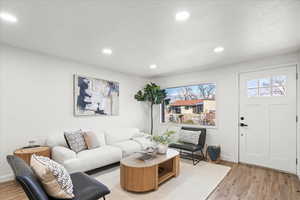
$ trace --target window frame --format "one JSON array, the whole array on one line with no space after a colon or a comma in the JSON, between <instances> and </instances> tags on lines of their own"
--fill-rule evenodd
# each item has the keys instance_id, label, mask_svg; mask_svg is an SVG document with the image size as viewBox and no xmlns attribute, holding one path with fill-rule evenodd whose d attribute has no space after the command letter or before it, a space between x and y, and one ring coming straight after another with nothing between
<instances>
[{"instance_id":1,"label":"window frame","mask_svg":"<svg viewBox=\"0 0 300 200\"><path fill-rule=\"evenodd\" d=\"M285 75L271 75L273 76L259 78L248 80L247 79L246 86L247 94L248 98L253 98L270 97L282 97L286 96L286 88L287 76ZM283 87L285 91L284 90L284 94L280 95L275 95L273 94L274 88L281 88L279 87ZM283 77L284 80L282 85L274 85L275 76L276 77ZM261 84L260 80L264 80L262 79L269 79L270 81L269 86L261 86ZM269 89L269 95L261 95L261 89ZM256 87L249 87L249 82L251 81L255 81L256 79L256 83L257 81ZM256 93L258 95L252 96L250 96L249 93L250 90L257 90Z\"/></svg>"}]
</instances>

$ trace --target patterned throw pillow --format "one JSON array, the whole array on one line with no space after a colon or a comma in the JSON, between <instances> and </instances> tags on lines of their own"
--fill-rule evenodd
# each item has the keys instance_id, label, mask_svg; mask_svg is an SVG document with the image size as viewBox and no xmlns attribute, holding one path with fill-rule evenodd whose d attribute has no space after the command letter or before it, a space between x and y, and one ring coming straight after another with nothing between
<instances>
[{"instance_id":1,"label":"patterned throw pillow","mask_svg":"<svg viewBox=\"0 0 300 200\"><path fill-rule=\"evenodd\" d=\"M83 150L87 149L87 147L83 136L83 132L80 130L71 132L66 132L65 131L64 136L69 147L69 148L77 153Z\"/></svg>"},{"instance_id":2,"label":"patterned throw pillow","mask_svg":"<svg viewBox=\"0 0 300 200\"><path fill-rule=\"evenodd\" d=\"M73 185L70 176L66 170L63 166L48 158L47 157L32 155L30 164L33 169L33 170L41 182L44 188L48 195L55 198L64 199L70 199L74 197L73 190Z\"/></svg>"},{"instance_id":3,"label":"patterned throw pillow","mask_svg":"<svg viewBox=\"0 0 300 200\"><path fill-rule=\"evenodd\" d=\"M201 133L201 131L193 131L185 130L181 130L179 137L179 142L188 143L196 145L198 144L199 136Z\"/></svg>"}]
</instances>

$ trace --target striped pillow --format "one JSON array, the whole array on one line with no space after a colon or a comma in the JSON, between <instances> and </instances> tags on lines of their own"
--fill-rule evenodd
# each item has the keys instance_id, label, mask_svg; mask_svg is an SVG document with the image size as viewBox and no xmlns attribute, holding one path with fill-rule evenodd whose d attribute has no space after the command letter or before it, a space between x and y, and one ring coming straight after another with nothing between
<instances>
[{"instance_id":1,"label":"striped pillow","mask_svg":"<svg viewBox=\"0 0 300 200\"><path fill-rule=\"evenodd\" d=\"M182 129L179 136L179 142L188 143L196 145L198 144L199 137L201 133L201 131L191 131Z\"/></svg>"}]
</instances>

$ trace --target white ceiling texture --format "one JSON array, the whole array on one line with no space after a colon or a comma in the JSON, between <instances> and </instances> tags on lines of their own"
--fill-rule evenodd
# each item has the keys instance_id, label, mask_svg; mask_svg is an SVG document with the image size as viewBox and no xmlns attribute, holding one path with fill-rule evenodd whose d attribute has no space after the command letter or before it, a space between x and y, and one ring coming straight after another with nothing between
<instances>
[{"instance_id":1,"label":"white ceiling texture","mask_svg":"<svg viewBox=\"0 0 300 200\"><path fill-rule=\"evenodd\" d=\"M11 24L0 21L0 42L14 46L36 51L122 72L147 77L152 77L177 73L223 66L229 64L255 59L259 57L270 56L299 50L300 44L300 0L169 0L31 0L0 0L0 11L8 12L19 18L17 23ZM175 14L180 11L186 11L190 13L190 17L187 21L179 22L174 19ZM216 46L223 46L225 51L216 55L213 50ZM112 48L112 55L108 56L101 53L103 48ZM150 70L149 65L156 64L158 68Z\"/></svg>"}]
</instances>

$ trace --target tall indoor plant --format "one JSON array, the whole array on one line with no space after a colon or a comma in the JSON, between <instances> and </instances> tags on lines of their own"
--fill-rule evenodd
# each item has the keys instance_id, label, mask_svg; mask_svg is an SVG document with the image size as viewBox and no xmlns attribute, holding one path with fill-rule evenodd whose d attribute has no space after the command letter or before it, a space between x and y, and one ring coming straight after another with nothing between
<instances>
[{"instance_id":1,"label":"tall indoor plant","mask_svg":"<svg viewBox=\"0 0 300 200\"><path fill-rule=\"evenodd\" d=\"M165 90L161 89L160 86L156 85L157 84L150 82L152 83L148 83L143 89L138 91L135 95L134 98L138 101L142 101L147 102L150 104L151 120L151 136L153 133L153 106L156 104L162 104L166 96L166 94Z\"/></svg>"}]
</instances>

